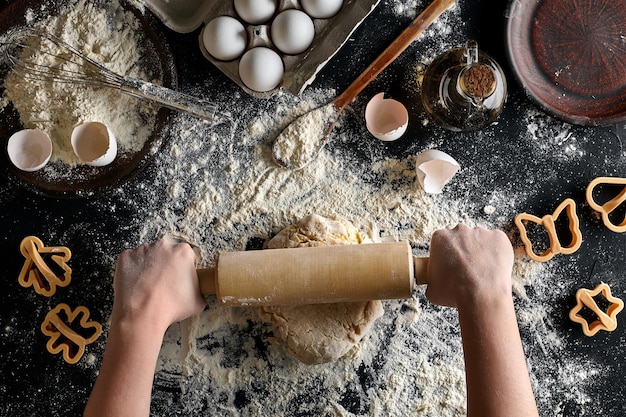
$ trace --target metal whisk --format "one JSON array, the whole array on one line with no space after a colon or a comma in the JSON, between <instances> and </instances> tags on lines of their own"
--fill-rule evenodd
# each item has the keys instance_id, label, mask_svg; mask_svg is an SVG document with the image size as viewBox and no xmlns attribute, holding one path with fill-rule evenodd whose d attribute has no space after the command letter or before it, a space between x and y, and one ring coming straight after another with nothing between
<instances>
[{"instance_id":1,"label":"metal whisk","mask_svg":"<svg viewBox=\"0 0 626 417\"><path fill-rule=\"evenodd\" d=\"M108 69L99 63L85 56L81 52L58 37L45 31L32 28L20 28L12 31L0 40L0 58L8 63L14 72L27 79L51 82L88 85L94 87L105 87L117 89L126 94L140 99L155 103L174 110L182 111L214 123L233 122L230 113L218 111L216 106L201 99L191 96L139 79L118 74ZM51 64L42 64L42 57L50 60ZM44 45L44 41L46 48L41 48L35 45Z\"/></svg>"}]
</instances>

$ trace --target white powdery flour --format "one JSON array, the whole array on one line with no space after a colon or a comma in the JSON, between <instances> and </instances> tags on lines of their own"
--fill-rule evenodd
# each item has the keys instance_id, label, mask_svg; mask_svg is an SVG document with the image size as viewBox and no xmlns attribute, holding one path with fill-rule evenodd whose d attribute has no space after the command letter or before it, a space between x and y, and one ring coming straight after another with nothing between
<instances>
[{"instance_id":1,"label":"white powdery flour","mask_svg":"<svg viewBox=\"0 0 626 417\"><path fill-rule=\"evenodd\" d=\"M342 122L359 116L346 109L328 146L307 166L297 171L281 169L271 160L272 139L300 114L331 101L337 94L332 90L309 90L300 99L283 93L263 105L240 112L240 97L215 95L225 110L239 115L238 123L230 129L223 125L213 129L191 117L177 114L170 134L172 138L152 164L153 177L142 183L130 183L111 193L118 200L126 199L135 211L136 224L119 227L142 230L134 243L152 240L173 231L200 246L200 264L213 264L217 252L257 247L286 226L311 213L348 220L366 234L379 240L407 240L414 246L414 255L426 255L432 232L460 223L498 227L509 226L517 203L528 197L522 193L494 190L478 181L464 185L453 180L442 195L426 195L415 178L415 157L393 158L384 155L376 139L343 128ZM169 328L158 363L153 404L156 414L200 416L399 416L414 415L440 417L465 416L465 381L461 342L455 310L431 305L424 297L423 288L418 288L412 300L384 301L385 312L353 355L330 364L309 367L288 356L278 344L272 343L271 327L260 320L255 309L220 307L210 297L208 308L199 316ZM518 253L514 273L514 290L521 331L525 337L528 362L539 406L545 415L563 416L566 403L574 403L582 410L591 400L586 390L594 376L604 371L571 353L563 335L556 331L550 301L568 291L558 281L559 271L527 260ZM426 38L461 33L457 9L452 9L427 31ZM541 132L560 129L551 119L528 114L528 135L519 140L540 141ZM460 38L451 43L438 43L415 57L415 68L423 67L445 48L463 44ZM571 145L561 157L578 158L576 134L569 132L545 146ZM423 3L393 1L383 3L402 16L413 16L412 8L423 9ZM49 126L53 111L42 107L33 123ZM104 258L114 263L107 245L93 242ZM359 145L368 158L355 158L351 151ZM144 124L129 120L128 128L143 130ZM434 136L424 148L437 146L442 140ZM462 197L472 192L474 203ZM72 159L59 153L58 159ZM86 366L94 366L93 357Z\"/></svg>"},{"instance_id":2,"label":"white powdery flour","mask_svg":"<svg viewBox=\"0 0 626 417\"><path fill-rule=\"evenodd\" d=\"M87 86L76 83L50 83L26 78L12 72L5 81L4 106L11 102L19 114L25 128L42 130L50 136L53 143L53 153L50 161L65 164L66 175L70 175L71 166L79 162L71 147L70 138L72 130L79 123L93 121L104 123L111 129L117 138L120 153L134 153L140 150L153 132L155 121L155 113L153 107L120 93L118 89ZM79 0L73 5L68 7L66 12L30 24L40 27L80 50L82 54L116 73L145 79L147 76L141 62L142 57L138 43L141 26L136 16L116 0L110 2L107 9L83 0ZM42 40L33 47L40 51L27 58L38 66L62 66L64 57L57 48ZM32 10L29 19L47 14L45 10ZM54 175L56 170L48 166L48 175Z\"/></svg>"},{"instance_id":3,"label":"white powdery flour","mask_svg":"<svg viewBox=\"0 0 626 417\"><path fill-rule=\"evenodd\" d=\"M222 128L212 132L188 117L178 117L171 134L179 139L165 149L154 186L167 187L168 199L161 208L143 212L146 223L138 240L148 241L168 232L177 232L201 247L201 263L212 264L217 251L243 250L263 242L288 225L310 213L349 220L369 236L385 240L406 240L412 243L415 255L425 255L433 231L460 223L498 227L510 226L517 204L528 197L524 191L494 190L487 185L451 183L457 194L425 195L416 181L414 155L398 159L384 156L377 141L364 133L357 138L342 123L358 116L347 109L336 127L329 145L304 169L295 171L278 168L271 156L273 140L294 118L335 98L335 90L308 90L298 99L284 93L274 98L266 109L248 109L231 132ZM384 301L385 312L354 355L330 364L309 367L289 357L279 345L272 342L271 328L263 324L253 309L220 307L210 298L208 309L198 317L171 328L164 343L157 374L157 386L175 387L183 392L175 399L184 414L211 416L281 415L324 416L397 416L414 415L440 417L465 415L465 381L461 342L455 310L430 305L419 287L412 300ZM552 299L564 296L567 290L558 284L559 271L527 260L518 250L513 279L520 330L525 335L528 364L541 414L563 416L568 402L576 404L582 412L592 400L586 390L602 369L572 353L563 336L555 329ZM452 10L429 29L441 35L453 33L459 23L458 10ZM535 140L534 124L541 123L541 130L559 130L559 124L538 114L529 116L527 141ZM426 65L444 48L463 44L463 38L452 44L436 44L416 58L416 68ZM157 389L153 403L166 409L172 399ZM350 150L364 142L369 161L354 158ZM239 104L237 96L219 98L234 115ZM398 14L410 13L399 2L392 2ZM473 204L461 197L470 191L476 197ZM441 138L434 137L425 147L436 147ZM573 136L567 139L575 146L578 139Z\"/></svg>"},{"instance_id":4,"label":"white powdery flour","mask_svg":"<svg viewBox=\"0 0 626 417\"><path fill-rule=\"evenodd\" d=\"M294 117L330 99L335 91L310 91L300 100L285 94L275 98L275 109L242 116L232 138L227 130L208 131L189 118L179 117L173 131L179 139L164 152L185 163L171 162L161 169L157 184L167 184L168 200L161 209L146 212L147 221L139 240L151 240L168 231L187 237L201 248L203 264L211 264L218 250L244 250L255 239L262 242L308 213L348 219L368 235L383 240L409 240L416 255L425 255L433 231L460 223L501 228L511 222L514 204L526 196L502 194L486 188L473 191L485 196L479 207L442 195L426 195L415 179L414 158L396 159L373 153L370 162L354 166L351 156L330 145L310 164L298 172L279 168L271 159L272 138ZM328 365L306 366L289 357L279 345L272 342L271 328L261 322L254 309L218 307L213 300L203 314L169 330L159 364L160 381L165 385L174 384L182 389L181 401L185 413L192 415L242 415L401 416L412 414L437 417L465 415L465 382L461 342L455 310L430 305L419 287L413 300L385 301L385 312L353 356ZM569 351L563 338L555 329L545 300L559 292L557 271L527 260L518 250L514 273L514 290L521 330L534 341L526 350L539 406L563 416L563 402L573 401L582 407L591 401L585 387L600 370L592 363L584 363ZM218 164L224 177L208 173L209 164ZM349 141L340 125L334 140ZM526 295L527 286L533 287L533 296ZM477 219L467 213L484 213ZM157 394L155 402L166 401Z\"/></svg>"}]
</instances>

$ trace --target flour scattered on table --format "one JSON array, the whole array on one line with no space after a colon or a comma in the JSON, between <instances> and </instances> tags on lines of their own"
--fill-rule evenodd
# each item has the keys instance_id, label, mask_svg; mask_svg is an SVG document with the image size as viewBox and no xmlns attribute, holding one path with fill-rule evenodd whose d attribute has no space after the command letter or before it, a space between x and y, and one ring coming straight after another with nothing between
<instances>
[{"instance_id":1,"label":"flour scattered on table","mask_svg":"<svg viewBox=\"0 0 626 417\"><path fill-rule=\"evenodd\" d=\"M257 249L286 226L311 213L348 220L371 239L411 241L416 256L425 255L433 231L460 223L506 228L511 225L514 207L527 198L526 190L494 190L481 178L479 168L467 167L443 195L425 195L415 180L415 157L390 158L378 142L375 146L345 133L342 124L354 123L355 115L349 109L343 115L331 141L310 164L298 171L281 169L272 160L272 141L295 117L334 99L336 91L308 89L300 99L280 93L263 105L240 112L236 131L206 129L194 119L178 114L171 130L172 140L154 161L154 183L129 185L122 189L137 198L137 217L145 221L137 241L148 241L172 231L199 245L201 265L213 264L217 251ZM419 287L411 300L383 302L385 311L351 355L325 365L305 365L290 357L269 340L276 337L271 326L261 321L256 309L220 307L211 297L205 313L169 328L158 363L152 407L154 414L218 416L406 416L456 417L465 415L465 381L462 348L455 310L430 305ZM600 371L598 366L572 354L563 335L555 329L555 300L567 297L567 288L558 285L560 273L545 265L531 262L517 253L513 281L516 306L534 388L542 415L566 416L565 404L573 402L582 410L592 401L586 390ZM429 48L406 52L405 58L424 65L445 48L462 44L462 39L448 37L455 29L445 14L430 30L446 39L423 43ZM239 109L238 96L218 98L228 109ZM529 134L520 140L533 142L545 127L534 129L529 119ZM436 135L419 147L433 147L443 142ZM366 162L355 163L354 151L367 152ZM394 0L397 14L411 13ZM160 189L166 193L165 202L155 197Z\"/></svg>"},{"instance_id":2,"label":"flour scattered on table","mask_svg":"<svg viewBox=\"0 0 626 417\"><path fill-rule=\"evenodd\" d=\"M584 158L585 154L580 145L581 138L577 138L570 125L566 123L556 121L537 109L532 109L527 112L525 119L527 126L527 131L535 146L539 152L552 154L556 160L579 160Z\"/></svg>"},{"instance_id":3,"label":"flour scattered on table","mask_svg":"<svg viewBox=\"0 0 626 417\"><path fill-rule=\"evenodd\" d=\"M367 164L351 165L351 154L342 150L343 141L331 142L310 165L299 171L281 169L271 159L272 137L299 113L329 99L335 92L310 90L300 100L284 94L274 98L272 110L258 110L242 117L234 140L224 132L206 132L189 118L178 117L172 133L181 139L170 144L164 153L177 158L160 169L157 183L167 184L171 198L160 210L146 211L146 222L139 240L148 241L170 230L183 235L200 246L203 264L211 264L218 250L258 249L281 229L310 213L349 220L366 236L382 240L406 240L412 243L415 255L425 255L433 231L460 223L505 227L511 224L513 206L525 195L503 194L485 187L471 189L474 200L459 198L467 192L463 185L452 182L449 192L432 197L423 193L415 178L414 155L398 160L373 151ZM213 299L203 314L169 330L160 360L153 407L167 409L167 393L174 385L183 415L253 415L386 416L418 415L440 417L465 415L465 380L461 342L455 310L430 305L419 287L412 300L383 302L385 314L379 318L353 354L330 364L307 366L290 357L269 340L276 337L271 326L262 322L254 309L219 307ZM585 389L599 370L593 363L584 363L570 351L562 336L554 329L551 299L565 296L566 289L554 285L559 272L525 259L519 251L514 273L514 290L521 332L532 340L526 351L539 407L549 415L571 400L583 407L591 400ZM223 167L222 177L209 175L205 165L211 163Z\"/></svg>"}]
</instances>

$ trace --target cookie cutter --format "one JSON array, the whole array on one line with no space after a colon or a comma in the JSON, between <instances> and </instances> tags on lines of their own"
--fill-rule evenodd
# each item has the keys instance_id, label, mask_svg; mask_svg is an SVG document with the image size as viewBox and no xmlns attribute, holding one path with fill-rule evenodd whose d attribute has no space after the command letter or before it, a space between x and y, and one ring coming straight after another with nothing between
<instances>
[{"instance_id":1,"label":"cookie cutter","mask_svg":"<svg viewBox=\"0 0 626 417\"><path fill-rule=\"evenodd\" d=\"M84 353L86 345L95 341L102 334L102 326L97 322L89 320L90 313L87 307L81 305L72 311L70 307L65 303L61 303L47 314L41 326L41 331L50 338L46 345L48 351L52 354L62 353L64 359L67 363L74 364L78 362ZM73 329L78 323L84 332L91 336L85 337ZM89 329L93 329L88 333Z\"/></svg>"},{"instance_id":2,"label":"cookie cutter","mask_svg":"<svg viewBox=\"0 0 626 417\"><path fill-rule=\"evenodd\" d=\"M570 310L569 317L571 321L581 324L583 332L586 336L593 336L600 330L604 330L610 332L617 328L617 324L616 315L623 309L624 305L622 300L612 296L610 288L606 283L602 282L593 291L585 288L580 288L576 294L577 303L575 307ZM593 297L597 296L601 292L606 299L611 304L608 308L606 313L601 310L596 303ZM595 313L598 319L590 323L579 314L585 306Z\"/></svg>"},{"instance_id":3,"label":"cookie cutter","mask_svg":"<svg viewBox=\"0 0 626 417\"><path fill-rule=\"evenodd\" d=\"M515 218L515 223L519 229L521 238L524 244L527 255L532 259L539 262L545 262L549 260L556 254L572 254L580 248L582 241L582 233L579 226L580 223L576 213L576 207L573 199L569 198L563 201L557 208L552 215L546 215L541 218L527 213L520 213ZM533 251L532 243L528 237L526 227L526 222L532 222L543 226L547 231L550 245L542 254L538 254ZM564 247L559 240L555 225L555 221L564 210L569 218L569 229L572 235L572 241Z\"/></svg>"},{"instance_id":4,"label":"cookie cutter","mask_svg":"<svg viewBox=\"0 0 626 417\"><path fill-rule=\"evenodd\" d=\"M32 286L36 293L49 297L53 295L56 291L56 286L64 287L70 284L72 271L67 263L71 257L71 252L67 247L59 246L54 246L46 247L40 239L34 236L28 236L21 241L20 250L22 254L26 259L19 276L18 281L20 285L26 288ZM43 258L41 254L53 254L50 258L54 263L62 269L63 273L59 275L53 271Z\"/></svg>"},{"instance_id":5,"label":"cookie cutter","mask_svg":"<svg viewBox=\"0 0 626 417\"><path fill-rule=\"evenodd\" d=\"M586 190L586 199L591 208L601 213L603 222L608 229L614 232L621 233L626 232L626 216L620 224L615 224L609 219L609 215L619 206L626 201L626 178L610 177L599 177L591 181ZM611 184L624 185L624 187L617 196L601 205L594 200L593 195L594 189L600 184L604 185Z\"/></svg>"}]
</instances>

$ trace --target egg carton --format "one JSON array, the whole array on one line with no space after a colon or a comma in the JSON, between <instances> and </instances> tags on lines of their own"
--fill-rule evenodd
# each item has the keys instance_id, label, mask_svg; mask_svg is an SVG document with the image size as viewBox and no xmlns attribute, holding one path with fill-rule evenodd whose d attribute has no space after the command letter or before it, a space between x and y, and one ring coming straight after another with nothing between
<instances>
[{"instance_id":1,"label":"egg carton","mask_svg":"<svg viewBox=\"0 0 626 417\"><path fill-rule=\"evenodd\" d=\"M381 0L345 0L341 9L335 16L325 19L313 19L315 36L310 47L299 55L285 55L274 47L268 34L272 18L268 23L259 25L248 24L239 18L234 8L233 0L146 0L146 6L169 28L180 33L189 33L206 24L216 17L226 15L237 19L245 26L248 36L248 44L246 50L258 46L266 46L276 51L283 61L284 73L281 83L274 89L266 92L253 91L244 84L239 76L239 59L231 61L221 61L214 58L207 52L202 40L202 32L199 36L199 47L206 58L250 95L259 98L270 98L282 88L296 95L301 94L314 80L316 75L339 50L354 31L378 4ZM298 0L280 0L275 15L287 9L302 9Z\"/></svg>"}]
</instances>

